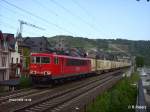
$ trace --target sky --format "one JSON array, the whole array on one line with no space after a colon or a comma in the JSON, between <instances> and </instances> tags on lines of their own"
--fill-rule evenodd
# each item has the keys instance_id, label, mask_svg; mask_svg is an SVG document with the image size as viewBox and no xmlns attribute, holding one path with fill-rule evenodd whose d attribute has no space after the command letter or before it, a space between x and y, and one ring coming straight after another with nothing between
<instances>
[{"instance_id":1,"label":"sky","mask_svg":"<svg viewBox=\"0 0 150 112\"><path fill-rule=\"evenodd\" d=\"M23 29L22 33L23 37L29 36L31 37L42 36L51 37L57 35L69 35L79 37L83 37L93 39L114 39L119 38L131 40L150 40L150 3L145 0L140 0L139 2L135 0L0 0L0 30L4 33L12 33L16 35L19 30L19 21L17 20L22 20L26 22L37 26L43 29L42 30L37 28L32 27L27 25L23 25Z\"/></svg>"}]
</instances>

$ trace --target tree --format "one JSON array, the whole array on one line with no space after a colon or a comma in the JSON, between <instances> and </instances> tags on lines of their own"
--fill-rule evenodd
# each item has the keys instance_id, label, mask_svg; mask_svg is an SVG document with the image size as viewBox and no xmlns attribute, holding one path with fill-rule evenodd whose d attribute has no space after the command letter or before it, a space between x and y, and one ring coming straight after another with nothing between
<instances>
[{"instance_id":1,"label":"tree","mask_svg":"<svg viewBox=\"0 0 150 112\"><path fill-rule=\"evenodd\" d=\"M143 67L144 65L144 58L141 56L137 56L135 60L136 60L136 66L139 67Z\"/></svg>"}]
</instances>

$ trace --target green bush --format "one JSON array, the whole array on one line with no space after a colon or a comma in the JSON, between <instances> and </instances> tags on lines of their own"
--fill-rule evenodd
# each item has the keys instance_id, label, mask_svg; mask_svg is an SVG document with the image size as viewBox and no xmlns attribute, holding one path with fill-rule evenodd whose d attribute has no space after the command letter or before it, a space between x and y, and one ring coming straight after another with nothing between
<instances>
[{"instance_id":1,"label":"green bush","mask_svg":"<svg viewBox=\"0 0 150 112\"><path fill-rule=\"evenodd\" d=\"M135 58L136 62L136 66L139 67L143 67L144 65L144 58L142 56L138 56Z\"/></svg>"},{"instance_id":2,"label":"green bush","mask_svg":"<svg viewBox=\"0 0 150 112\"><path fill-rule=\"evenodd\" d=\"M4 88L0 86L0 93L4 92Z\"/></svg>"},{"instance_id":3,"label":"green bush","mask_svg":"<svg viewBox=\"0 0 150 112\"><path fill-rule=\"evenodd\" d=\"M20 79L20 83L19 87L22 88L26 88L30 87L32 83L31 82L30 78L23 76L22 75Z\"/></svg>"},{"instance_id":4,"label":"green bush","mask_svg":"<svg viewBox=\"0 0 150 112\"><path fill-rule=\"evenodd\" d=\"M113 88L108 91L104 92L102 95L98 96L95 100L95 102L88 106L87 111L88 112L133 112L136 110L132 109L128 109L128 106L131 106L136 104L137 90L136 86L133 86L132 84L138 81L139 77L137 74L138 73L133 73L135 74L132 74L130 78L125 77L125 78L118 82Z\"/></svg>"}]
</instances>

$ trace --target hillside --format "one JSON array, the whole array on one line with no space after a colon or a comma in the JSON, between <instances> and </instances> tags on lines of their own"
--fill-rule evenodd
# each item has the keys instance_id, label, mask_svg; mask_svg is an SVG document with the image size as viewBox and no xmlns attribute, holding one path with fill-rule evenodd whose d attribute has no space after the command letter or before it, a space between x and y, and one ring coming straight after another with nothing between
<instances>
[{"instance_id":1,"label":"hillside","mask_svg":"<svg viewBox=\"0 0 150 112\"><path fill-rule=\"evenodd\" d=\"M133 56L143 56L145 61L146 66L147 65L150 65L150 41L136 41L121 39L91 39L79 37L66 36L62 36L56 36L48 38L49 41L52 46L54 46L61 42L65 46L71 48L77 47L87 49L85 50L96 49L100 49L106 51L117 52L121 52L127 54L131 54Z\"/></svg>"}]
</instances>

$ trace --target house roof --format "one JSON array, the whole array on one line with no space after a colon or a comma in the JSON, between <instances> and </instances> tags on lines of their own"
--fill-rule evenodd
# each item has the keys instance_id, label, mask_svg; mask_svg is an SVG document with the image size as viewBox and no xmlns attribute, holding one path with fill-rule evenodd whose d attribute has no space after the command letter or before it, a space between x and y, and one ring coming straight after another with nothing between
<instances>
[{"instance_id":1,"label":"house roof","mask_svg":"<svg viewBox=\"0 0 150 112\"><path fill-rule=\"evenodd\" d=\"M31 49L32 50L36 50L33 48L38 48L42 47L42 52L47 51L53 51L53 49L46 37L42 36L43 37L29 37L23 38L23 43L29 45Z\"/></svg>"},{"instance_id":2,"label":"house roof","mask_svg":"<svg viewBox=\"0 0 150 112\"><path fill-rule=\"evenodd\" d=\"M15 49L16 38L15 40L14 35L14 34L7 33L3 33L3 38L6 42L7 40L8 45L10 49Z\"/></svg>"},{"instance_id":3,"label":"house roof","mask_svg":"<svg viewBox=\"0 0 150 112\"><path fill-rule=\"evenodd\" d=\"M42 36L43 37L29 37L23 38L23 42L26 43L28 39L29 40L31 40L29 41L33 44L39 43L44 41L48 42L46 43L49 44L51 46L46 37Z\"/></svg>"}]
</instances>

